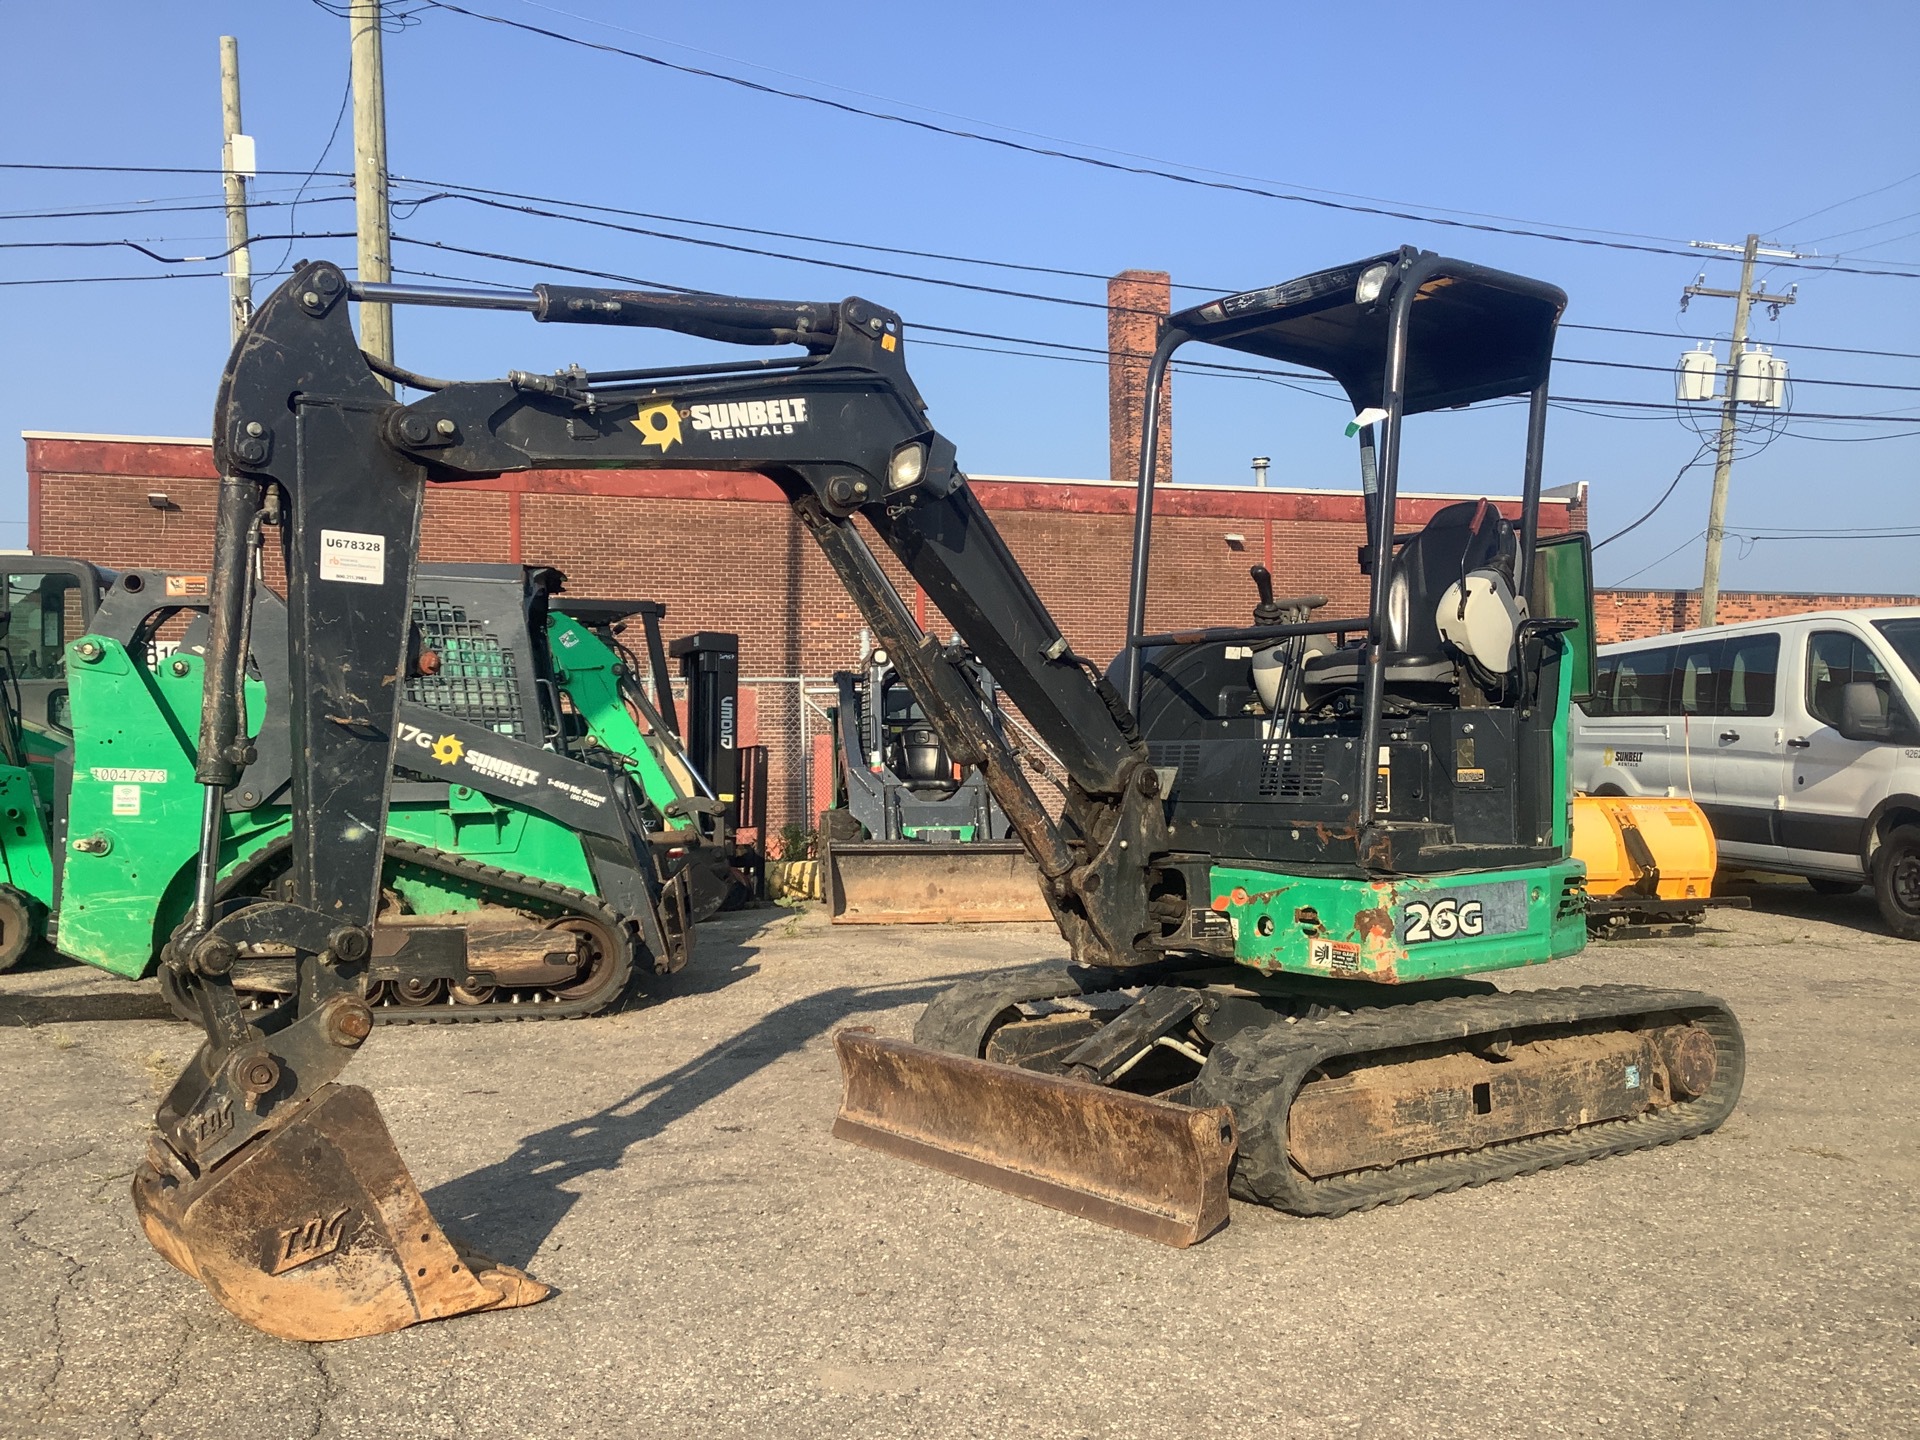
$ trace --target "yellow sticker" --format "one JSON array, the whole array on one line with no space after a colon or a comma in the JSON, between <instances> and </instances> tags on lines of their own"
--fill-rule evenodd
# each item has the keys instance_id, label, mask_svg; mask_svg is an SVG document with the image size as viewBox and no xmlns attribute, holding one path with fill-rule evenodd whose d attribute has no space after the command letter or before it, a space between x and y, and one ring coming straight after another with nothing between
<instances>
[{"instance_id":1,"label":"yellow sticker","mask_svg":"<svg viewBox=\"0 0 1920 1440\"><path fill-rule=\"evenodd\" d=\"M891 352L897 348L897 339L894 335L888 334L882 337L881 342L881 346L884 351Z\"/></svg>"},{"instance_id":2,"label":"yellow sticker","mask_svg":"<svg viewBox=\"0 0 1920 1440\"><path fill-rule=\"evenodd\" d=\"M434 759L443 765L450 765L459 761L464 754L464 744L454 735L446 735L438 738L430 750Z\"/></svg>"},{"instance_id":3,"label":"yellow sticker","mask_svg":"<svg viewBox=\"0 0 1920 1440\"><path fill-rule=\"evenodd\" d=\"M631 423L642 433L642 445L657 446L664 455L674 444L682 443L681 420L679 413L672 404L656 404L642 408Z\"/></svg>"}]
</instances>

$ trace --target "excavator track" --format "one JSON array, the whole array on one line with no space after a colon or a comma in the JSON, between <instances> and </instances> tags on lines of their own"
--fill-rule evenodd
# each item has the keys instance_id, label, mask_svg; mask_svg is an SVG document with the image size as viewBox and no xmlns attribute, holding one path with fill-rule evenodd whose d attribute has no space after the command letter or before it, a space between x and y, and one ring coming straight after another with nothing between
<instances>
[{"instance_id":1,"label":"excavator track","mask_svg":"<svg viewBox=\"0 0 1920 1440\"><path fill-rule=\"evenodd\" d=\"M1299 1214L1333 1216L1668 1143L1710 1132L1725 1120L1739 1097L1744 1076L1744 1043L1738 1023L1722 1001L1702 993L1628 986L1599 986L1458 997L1240 1031L1214 1048L1192 1089L1195 1103L1229 1105L1239 1127L1239 1152L1230 1187L1236 1197ZM1500 1042L1613 1033L1675 1024L1702 1030L1713 1046L1712 1080L1703 1093L1628 1116L1316 1178L1289 1159L1289 1124L1303 1089L1324 1066L1362 1058L1373 1063Z\"/></svg>"},{"instance_id":2,"label":"excavator track","mask_svg":"<svg viewBox=\"0 0 1920 1440\"><path fill-rule=\"evenodd\" d=\"M1161 1095L1197 1107L1225 1106L1233 1112L1238 1144L1229 1187L1236 1198L1299 1214L1329 1217L1690 1138L1714 1130L1734 1108L1744 1077L1744 1043L1737 1021L1719 999L1695 992L1627 986L1503 992L1481 982L1453 982L1457 993L1415 999L1387 991L1328 1006L1318 996L1278 997L1272 1020L1234 1030L1212 1046L1193 1081ZM915 1029L916 1046L959 1056L990 1056L1002 1026L1054 1001L1120 1001L1146 987L1180 983L1163 970L1150 977L1054 963L955 986L928 1005ZM1562 1102L1565 1112L1532 1132L1473 1144L1477 1109L1497 1128L1504 1101L1522 1105L1539 1094L1497 1096L1502 1062L1558 1048L1559 1081L1588 1062L1645 1089L1620 1104L1621 1114L1586 1120L1586 1091ZM1440 1140L1431 1153L1393 1154L1420 1145L1416 1131L1394 1129L1406 1112ZM1662 1058L1677 1043L1695 1066L1697 1094L1686 1090L1682 1069ZM1407 1078L1373 1096L1353 1092L1396 1075ZM1317 1142L1331 1162L1309 1166ZM1341 1154L1371 1162L1344 1169ZM1437 1121L1450 1107L1462 1113Z\"/></svg>"},{"instance_id":3,"label":"excavator track","mask_svg":"<svg viewBox=\"0 0 1920 1440\"><path fill-rule=\"evenodd\" d=\"M549 987L496 988L490 997L470 1004L445 1001L415 1006L376 998L371 1006L377 1024L406 1025L577 1019L600 1013L624 998L631 986L637 940L633 926L592 895L568 887L550 884L477 862L453 858L439 851L390 837L384 842L387 859L449 875L554 912L548 919L577 918L591 922L615 940L615 952L608 961L615 969L590 997L568 1000ZM249 894L285 863L289 847L284 839L257 852L227 877L221 891L223 897ZM272 992L241 992L243 1002L271 1010L284 998L274 994L265 1002L255 998ZM182 1014L182 1018L197 1019L197 1012Z\"/></svg>"}]
</instances>

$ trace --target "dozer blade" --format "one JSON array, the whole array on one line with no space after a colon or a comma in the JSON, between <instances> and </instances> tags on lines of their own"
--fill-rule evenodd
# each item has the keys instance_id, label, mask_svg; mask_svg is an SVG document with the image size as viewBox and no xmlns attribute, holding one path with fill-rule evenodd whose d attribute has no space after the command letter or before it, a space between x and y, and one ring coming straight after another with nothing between
<instances>
[{"instance_id":1,"label":"dozer blade","mask_svg":"<svg viewBox=\"0 0 1920 1440\"><path fill-rule=\"evenodd\" d=\"M848 1028L834 1036L844 1083L843 1104L833 1129L834 1136L1172 1246L1194 1245L1225 1223L1228 1211L1228 1173L1236 1143L1231 1112L1225 1107L1199 1109L883 1038L864 1028Z\"/></svg>"},{"instance_id":2,"label":"dozer blade","mask_svg":"<svg viewBox=\"0 0 1920 1440\"><path fill-rule=\"evenodd\" d=\"M1040 888L1039 873L1020 842L926 842L909 840L838 842L826 846L823 883L831 922L878 924L1044 922L1053 918Z\"/></svg>"},{"instance_id":3,"label":"dozer blade","mask_svg":"<svg viewBox=\"0 0 1920 1440\"><path fill-rule=\"evenodd\" d=\"M329 1084L317 1091L289 1118L198 1178L188 1178L159 1141L136 1173L132 1194L147 1236L162 1256L200 1282L234 1315L265 1332L290 1340L337 1340L387 1333L427 1320L536 1303L550 1292L522 1272L459 1247L442 1233L397 1151L370 1093L362 1088Z\"/></svg>"}]
</instances>

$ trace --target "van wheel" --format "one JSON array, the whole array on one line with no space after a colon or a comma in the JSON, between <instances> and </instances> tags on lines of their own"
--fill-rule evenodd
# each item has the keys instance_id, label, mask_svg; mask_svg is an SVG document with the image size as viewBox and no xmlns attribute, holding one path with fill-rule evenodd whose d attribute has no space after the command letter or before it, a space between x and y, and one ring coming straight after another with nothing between
<instances>
[{"instance_id":1,"label":"van wheel","mask_svg":"<svg viewBox=\"0 0 1920 1440\"><path fill-rule=\"evenodd\" d=\"M1892 830L1875 854L1873 868L1875 898L1882 917L1898 937L1920 941L1920 826L1904 825Z\"/></svg>"},{"instance_id":2,"label":"van wheel","mask_svg":"<svg viewBox=\"0 0 1920 1440\"><path fill-rule=\"evenodd\" d=\"M1807 877L1807 883L1815 894L1828 897L1838 897L1856 894L1863 886L1859 882Z\"/></svg>"}]
</instances>

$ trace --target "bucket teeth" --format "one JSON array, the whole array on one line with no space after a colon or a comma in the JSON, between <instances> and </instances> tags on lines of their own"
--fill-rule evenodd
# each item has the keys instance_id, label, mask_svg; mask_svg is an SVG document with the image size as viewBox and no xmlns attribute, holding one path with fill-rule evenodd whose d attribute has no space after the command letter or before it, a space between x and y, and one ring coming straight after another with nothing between
<instances>
[{"instance_id":1,"label":"bucket teeth","mask_svg":"<svg viewBox=\"0 0 1920 1440\"><path fill-rule=\"evenodd\" d=\"M160 1255L203 1284L233 1315L265 1332L291 1340L337 1340L386 1333L427 1320L536 1303L550 1291L524 1273L450 1241L437 1225L398 1153L369 1091L354 1086L326 1085L301 1104L293 1115L201 1176L191 1177L157 1145L136 1173L132 1193L144 1230Z\"/></svg>"},{"instance_id":2,"label":"bucket teeth","mask_svg":"<svg viewBox=\"0 0 1920 1440\"><path fill-rule=\"evenodd\" d=\"M935 1051L852 1027L834 1036L844 1083L843 1105L833 1128L837 1137L1172 1246L1185 1247L1203 1239L1227 1221L1228 1174L1236 1144L1231 1112L1224 1107L1195 1108L1021 1068Z\"/></svg>"}]
</instances>

